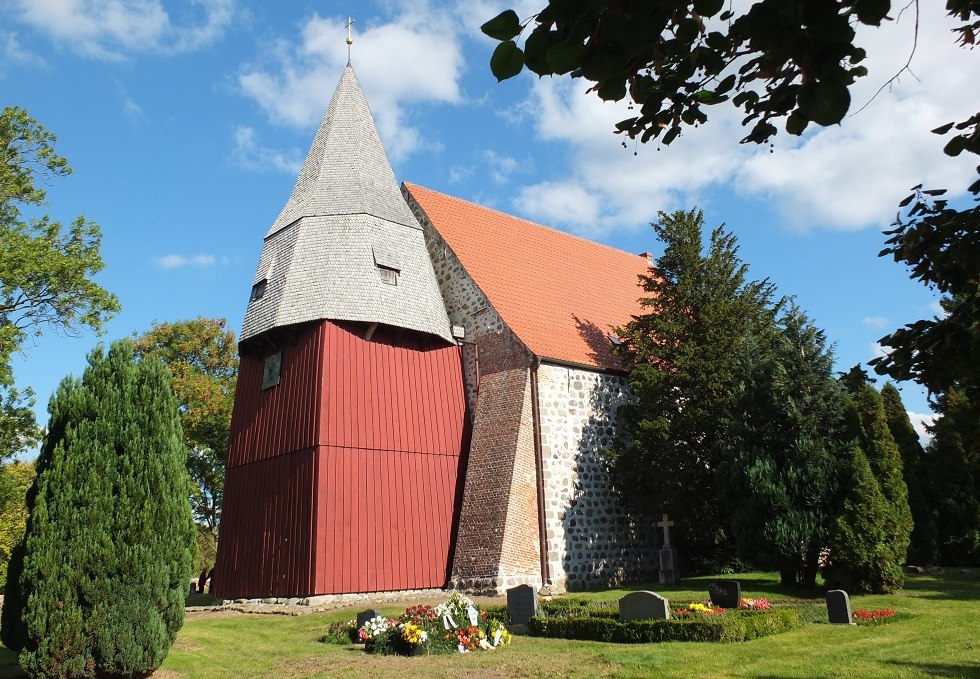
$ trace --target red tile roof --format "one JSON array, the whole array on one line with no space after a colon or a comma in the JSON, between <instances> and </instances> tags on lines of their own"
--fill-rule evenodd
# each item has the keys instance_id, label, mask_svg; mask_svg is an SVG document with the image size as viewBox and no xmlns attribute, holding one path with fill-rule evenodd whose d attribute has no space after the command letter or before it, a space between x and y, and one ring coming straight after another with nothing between
<instances>
[{"instance_id":1,"label":"red tile roof","mask_svg":"<svg viewBox=\"0 0 980 679\"><path fill-rule=\"evenodd\" d=\"M406 188L505 322L533 353L543 358L617 370L622 370L622 363L611 351L609 336L612 327L623 325L642 310L637 300L643 293L637 276L649 272L646 257L625 252L419 186L406 183Z\"/></svg>"}]
</instances>

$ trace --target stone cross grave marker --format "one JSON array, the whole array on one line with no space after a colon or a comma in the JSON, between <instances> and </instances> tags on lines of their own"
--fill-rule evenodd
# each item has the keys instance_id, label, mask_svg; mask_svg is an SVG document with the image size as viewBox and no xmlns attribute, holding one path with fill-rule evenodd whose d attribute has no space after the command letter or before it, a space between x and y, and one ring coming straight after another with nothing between
<instances>
[{"instance_id":1,"label":"stone cross grave marker","mask_svg":"<svg viewBox=\"0 0 980 679\"><path fill-rule=\"evenodd\" d=\"M538 600L534 588L526 584L507 589L507 601L508 613L511 623L518 626L526 626L531 617L537 613L538 605Z\"/></svg>"},{"instance_id":2,"label":"stone cross grave marker","mask_svg":"<svg viewBox=\"0 0 980 679\"><path fill-rule=\"evenodd\" d=\"M829 622L832 624L852 624L852 616L849 597L846 591L842 590L829 590L826 595L826 600Z\"/></svg>"},{"instance_id":3,"label":"stone cross grave marker","mask_svg":"<svg viewBox=\"0 0 980 679\"><path fill-rule=\"evenodd\" d=\"M664 597L651 591L636 591L628 594L619 600L620 621L644 620L649 619L670 619L670 610L668 600Z\"/></svg>"},{"instance_id":4,"label":"stone cross grave marker","mask_svg":"<svg viewBox=\"0 0 980 679\"><path fill-rule=\"evenodd\" d=\"M740 582L733 580L719 580L711 583L708 588L709 597L714 605L726 609L733 609L738 608L741 597Z\"/></svg>"},{"instance_id":5,"label":"stone cross grave marker","mask_svg":"<svg viewBox=\"0 0 980 679\"><path fill-rule=\"evenodd\" d=\"M676 549L670 543L670 536L669 531L674 522L669 519L668 514L664 513L661 521L655 524L664 530L664 542L662 547L659 552L659 580L661 584L676 584L679 580Z\"/></svg>"}]
</instances>

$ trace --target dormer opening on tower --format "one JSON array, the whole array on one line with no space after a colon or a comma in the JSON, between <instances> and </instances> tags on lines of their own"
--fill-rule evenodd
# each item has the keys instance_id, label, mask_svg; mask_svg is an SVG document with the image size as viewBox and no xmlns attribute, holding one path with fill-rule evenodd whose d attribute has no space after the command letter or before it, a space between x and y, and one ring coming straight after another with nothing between
<instances>
[{"instance_id":1,"label":"dormer opening on tower","mask_svg":"<svg viewBox=\"0 0 980 679\"><path fill-rule=\"evenodd\" d=\"M397 252L389 243L379 242L372 246L373 257L382 282L389 285L397 285L399 275L402 269L401 260Z\"/></svg>"},{"instance_id":2,"label":"dormer opening on tower","mask_svg":"<svg viewBox=\"0 0 980 679\"><path fill-rule=\"evenodd\" d=\"M261 299L265 294L272 271L275 260L274 258L270 258L266 266L260 268L252 287L249 299L249 303Z\"/></svg>"}]
</instances>

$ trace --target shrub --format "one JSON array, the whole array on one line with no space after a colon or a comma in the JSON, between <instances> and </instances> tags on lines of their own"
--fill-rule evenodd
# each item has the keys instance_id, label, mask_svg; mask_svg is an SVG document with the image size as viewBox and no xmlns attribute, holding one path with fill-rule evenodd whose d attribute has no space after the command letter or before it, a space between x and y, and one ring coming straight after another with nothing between
<instances>
[{"instance_id":1,"label":"shrub","mask_svg":"<svg viewBox=\"0 0 980 679\"><path fill-rule=\"evenodd\" d=\"M743 611L731 610L722 615L696 616L667 620L619 621L616 612L603 610L591 611L587 615L558 617L533 617L528 624L528 632L534 636L620 643L644 643L674 641L739 642L785 632L799 625L799 615L791 609L764 611Z\"/></svg>"},{"instance_id":2,"label":"shrub","mask_svg":"<svg viewBox=\"0 0 980 679\"><path fill-rule=\"evenodd\" d=\"M16 610L5 612L5 637L21 642L20 662L29 675L40 677L126 677L147 675L161 665L184 619L184 602L194 560L194 528L188 498L189 486L177 406L166 369L154 359L136 363L129 343L116 342L105 356L100 348L92 353L82 379L66 378L51 399L49 432L38 461L38 476L19 564L11 564L11 574L18 572Z\"/></svg>"}]
</instances>

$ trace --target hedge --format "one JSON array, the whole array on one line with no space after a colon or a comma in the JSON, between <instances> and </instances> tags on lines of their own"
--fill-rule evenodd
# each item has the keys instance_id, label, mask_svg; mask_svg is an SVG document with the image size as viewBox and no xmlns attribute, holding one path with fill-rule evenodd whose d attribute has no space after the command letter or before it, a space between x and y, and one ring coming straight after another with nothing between
<instances>
[{"instance_id":1,"label":"hedge","mask_svg":"<svg viewBox=\"0 0 980 679\"><path fill-rule=\"evenodd\" d=\"M615 611L605 610L586 611L581 615L558 617L534 617L529 621L528 632L533 636L619 643L642 643L678 641L740 642L784 632L800 625L798 612L791 608L765 611L727 611L724 615L682 618L667 620L620 621Z\"/></svg>"}]
</instances>

